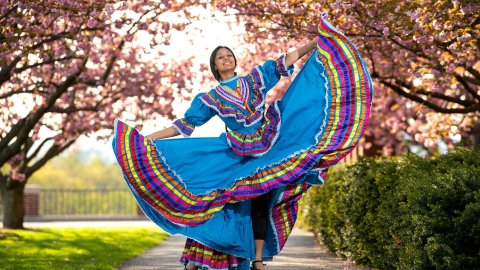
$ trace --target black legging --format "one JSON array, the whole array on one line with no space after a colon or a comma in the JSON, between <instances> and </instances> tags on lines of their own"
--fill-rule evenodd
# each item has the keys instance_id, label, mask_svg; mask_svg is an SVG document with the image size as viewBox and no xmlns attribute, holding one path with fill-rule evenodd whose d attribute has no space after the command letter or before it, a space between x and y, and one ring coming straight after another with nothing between
<instances>
[{"instance_id":1,"label":"black legging","mask_svg":"<svg viewBox=\"0 0 480 270\"><path fill-rule=\"evenodd\" d=\"M251 215L253 231L254 236L254 240L265 240L266 236L267 227L268 205L268 193L267 193L253 199L252 200Z\"/></svg>"}]
</instances>

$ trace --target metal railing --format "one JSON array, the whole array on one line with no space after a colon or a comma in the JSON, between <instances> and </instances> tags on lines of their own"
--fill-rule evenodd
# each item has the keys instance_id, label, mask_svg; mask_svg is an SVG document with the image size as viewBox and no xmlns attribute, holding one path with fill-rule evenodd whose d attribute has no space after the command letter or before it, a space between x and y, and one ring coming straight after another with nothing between
<instances>
[{"instance_id":1,"label":"metal railing","mask_svg":"<svg viewBox=\"0 0 480 270\"><path fill-rule=\"evenodd\" d=\"M137 205L135 200L129 189L121 188L109 188L107 189L42 189L39 198L39 213L41 216L76 215L137 215Z\"/></svg>"}]
</instances>

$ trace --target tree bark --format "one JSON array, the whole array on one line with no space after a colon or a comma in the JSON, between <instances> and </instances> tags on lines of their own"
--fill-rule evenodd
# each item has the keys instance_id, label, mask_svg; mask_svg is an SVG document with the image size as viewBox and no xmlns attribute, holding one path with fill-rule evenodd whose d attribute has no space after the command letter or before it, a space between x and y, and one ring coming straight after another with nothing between
<instances>
[{"instance_id":1,"label":"tree bark","mask_svg":"<svg viewBox=\"0 0 480 270\"><path fill-rule=\"evenodd\" d=\"M473 127L470 131L469 134L469 138L470 138L473 145L479 146L480 144L480 123L475 123Z\"/></svg>"},{"instance_id":2,"label":"tree bark","mask_svg":"<svg viewBox=\"0 0 480 270\"><path fill-rule=\"evenodd\" d=\"M364 137L365 139L364 144L369 143L371 143L371 147L367 149L365 147L363 151L364 152L364 156L371 157L378 157L382 156L382 146L378 145L374 143L375 137L365 135Z\"/></svg>"},{"instance_id":3,"label":"tree bark","mask_svg":"<svg viewBox=\"0 0 480 270\"><path fill-rule=\"evenodd\" d=\"M24 192L25 182L21 182L15 181L15 183L8 188L3 189L2 192L3 220L3 228L19 229L23 229L24 211Z\"/></svg>"}]
</instances>

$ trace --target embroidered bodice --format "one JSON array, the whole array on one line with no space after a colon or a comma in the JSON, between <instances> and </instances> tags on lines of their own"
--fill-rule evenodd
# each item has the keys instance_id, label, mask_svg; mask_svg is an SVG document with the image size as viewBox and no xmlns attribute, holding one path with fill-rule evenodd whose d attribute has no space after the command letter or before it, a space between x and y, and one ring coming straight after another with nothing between
<instances>
[{"instance_id":1,"label":"embroidered bodice","mask_svg":"<svg viewBox=\"0 0 480 270\"><path fill-rule=\"evenodd\" d=\"M274 113L276 105L269 107L274 107L265 114L265 101L267 92L277 84L281 76L290 76L293 71L293 66L285 67L285 55L281 55L276 61L268 60L262 65L256 66L250 73L245 76L234 76L225 80L221 81L219 85L207 92L198 94L194 99L191 106L187 111L184 118L176 120L173 125L182 135L186 137L190 136L196 126L200 126L216 115L220 117L231 131L226 134L228 142L237 154L244 154L246 145L239 146L241 137L250 136L249 141L253 140L257 141L266 139L270 141L268 148L275 142L270 138L264 138L269 135L275 137L280 124L280 117L279 113ZM254 155L257 150L263 153L269 149L251 149L253 152L249 154ZM275 129L267 125L276 125ZM264 132L269 129L270 135Z\"/></svg>"}]
</instances>

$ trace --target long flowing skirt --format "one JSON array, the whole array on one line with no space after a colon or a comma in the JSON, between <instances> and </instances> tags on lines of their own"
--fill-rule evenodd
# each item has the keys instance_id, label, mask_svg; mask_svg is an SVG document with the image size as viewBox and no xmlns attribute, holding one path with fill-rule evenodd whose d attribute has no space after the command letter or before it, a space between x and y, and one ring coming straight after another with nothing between
<instances>
[{"instance_id":1,"label":"long flowing skirt","mask_svg":"<svg viewBox=\"0 0 480 270\"><path fill-rule=\"evenodd\" d=\"M296 220L298 208L298 201L311 185L321 184L325 179L328 167L337 163L354 148L363 134L369 115L373 89L370 77L365 64L354 46L346 37L325 21L324 14L320 23L317 47L300 71L281 100L275 103L281 113L280 133L275 143L267 153L258 157L236 155L228 144L224 133L216 138L198 138L157 140L152 142L144 137L135 129L118 120L116 121L113 148L127 184L146 215L166 232L185 235L189 238L181 262L189 261L209 269L246 269L247 262L254 258L254 243L250 215L251 199L269 192L269 221L263 254L265 261L278 254L284 246Z\"/></svg>"}]
</instances>

